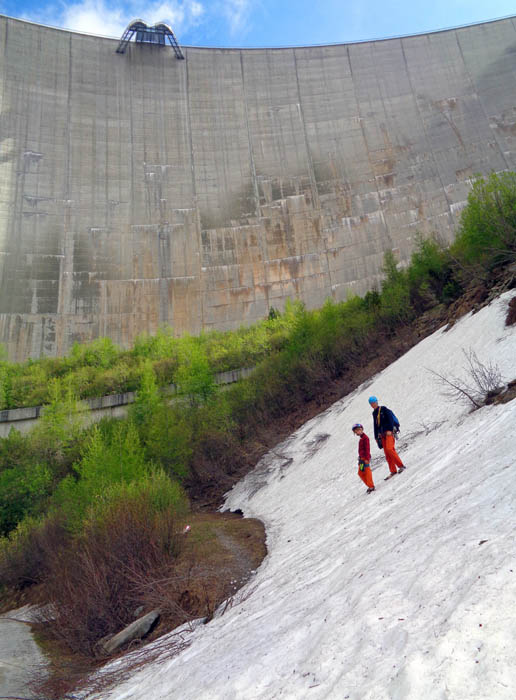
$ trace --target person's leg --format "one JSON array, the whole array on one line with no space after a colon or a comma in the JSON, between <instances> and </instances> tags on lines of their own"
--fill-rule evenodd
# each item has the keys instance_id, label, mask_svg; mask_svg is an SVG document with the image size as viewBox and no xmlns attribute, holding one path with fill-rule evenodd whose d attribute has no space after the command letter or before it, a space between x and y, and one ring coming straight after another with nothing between
<instances>
[{"instance_id":1,"label":"person's leg","mask_svg":"<svg viewBox=\"0 0 516 700\"><path fill-rule=\"evenodd\" d=\"M369 485L367 482L367 478L365 473L365 469L364 471L362 471L359 466L358 473L358 475L362 481L363 481L366 486L370 486Z\"/></svg>"},{"instance_id":2,"label":"person's leg","mask_svg":"<svg viewBox=\"0 0 516 700\"><path fill-rule=\"evenodd\" d=\"M367 466L364 471L364 480L363 478L364 483L369 487L367 488L375 489L374 485L371 468Z\"/></svg>"},{"instance_id":3,"label":"person's leg","mask_svg":"<svg viewBox=\"0 0 516 700\"><path fill-rule=\"evenodd\" d=\"M403 466L403 462L397 453L395 449L395 440L393 435L383 435L382 438L385 456L388 463L391 474L397 473L397 467Z\"/></svg>"}]
</instances>

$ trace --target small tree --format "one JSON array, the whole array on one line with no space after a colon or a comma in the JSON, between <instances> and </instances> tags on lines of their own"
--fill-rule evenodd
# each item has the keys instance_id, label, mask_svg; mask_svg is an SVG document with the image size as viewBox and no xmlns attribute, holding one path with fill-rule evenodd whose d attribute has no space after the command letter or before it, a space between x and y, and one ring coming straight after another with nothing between
<instances>
[{"instance_id":1,"label":"small tree","mask_svg":"<svg viewBox=\"0 0 516 700\"><path fill-rule=\"evenodd\" d=\"M0 410L8 408L9 402L9 376L8 369L6 365L0 361Z\"/></svg>"},{"instance_id":2,"label":"small tree","mask_svg":"<svg viewBox=\"0 0 516 700\"><path fill-rule=\"evenodd\" d=\"M461 215L459 233L451 249L456 256L468 264L480 263L485 269L491 269L497 265L506 264L514 260L516 256L516 172L504 172L502 173L492 173L488 178L478 177L468 196L468 203Z\"/></svg>"},{"instance_id":3,"label":"small tree","mask_svg":"<svg viewBox=\"0 0 516 700\"><path fill-rule=\"evenodd\" d=\"M38 464L31 464L29 468L25 467L9 468L0 471L0 492L3 496L0 500L0 536L8 535L28 514L36 515L40 511L50 492L53 480L51 472L46 465Z\"/></svg>"},{"instance_id":4,"label":"small tree","mask_svg":"<svg viewBox=\"0 0 516 700\"><path fill-rule=\"evenodd\" d=\"M163 402L163 399L158 387L152 364L150 360L146 360L143 366L140 388L137 392L135 401L131 408L130 414L137 425L148 424L151 419Z\"/></svg>"},{"instance_id":5,"label":"small tree","mask_svg":"<svg viewBox=\"0 0 516 700\"><path fill-rule=\"evenodd\" d=\"M380 315L389 330L393 330L400 322L407 322L412 318L413 312L410 301L409 287L406 273L398 269L396 261L392 251L386 251L384 258L384 262L383 271L385 275L380 296Z\"/></svg>"},{"instance_id":6,"label":"small tree","mask_svg":"<svg viewBox=\"0 0 516 700\"><path fill-rule=\"evenodd\" d=\"M423 310L432 305L437 301L447 303L460 294L461 288L459 283L455 276L452 261L448 251L434 238L424 238L419 234L416 243L416 248L411 258L411 263L407 272L411 301L414 308Z\"/></svg>"},{"instance_id":7,"label":"small tree","mask_svg":"<svg viewBox=\"0 0 516 700\"><path fill-rule=\"evenodd\" d=\"M188 397L192 405L205 402L216 392L217 386L205 352L206 351L193 341L188 344L187 352L184 353L179 367L175 374L174 378L180 392Z\"/></svg>"},{"instance_id":8,"label":"small tree","mask_svg":"<svg viewBox=\"0 0 516 700\"><path fill-rule=\"evenodd\" d=\"M57 466L62 462L67 450L73 443L78 441L83 427L85 406L77 400L69 384L55 378L50 381L49 388L50 402L43 410L37 425L30 433L30 440L35 450L48 462L52 462Z\"/></svg>"},{"instance_id":9,"label":"small tree","mask_svg":"<svg viewBox=\"0 0 516 700\"><path fill-rule=\"evenodd\" d=\"M82 452L82 458L74 466L75 476L68 475L60 483L53 498L55 506L65 514L67 522L72 529L78 529L87 510L96 501L102 500L113 484L131 483L144 477L152 466L146 464L145 453L140 441L135 425L131 421L117 423L110 436L104 436L99 427L95 425Z\"/></svg>"},{"instance_id":10,"label":"small tree","mask_svg":"<svg viewBox=\"0 0 516 700\"><path fill-rule=\"evenodd\" d=\"M181 410L176 406L168 406L164 404L153 414L153 419L148 424L142 438L145 447L147 458L153 462L162 466L169 475L182 479L188 475L190 459L193 451L193 422L189 418L188 414Z\"/></svg>"}]
</instances>

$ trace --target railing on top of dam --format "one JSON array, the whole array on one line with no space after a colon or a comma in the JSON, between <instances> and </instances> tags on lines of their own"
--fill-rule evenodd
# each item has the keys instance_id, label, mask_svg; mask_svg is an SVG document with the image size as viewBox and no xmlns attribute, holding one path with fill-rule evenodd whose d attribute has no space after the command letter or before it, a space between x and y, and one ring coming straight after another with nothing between
<instances>
[{"instance_id":1,"label":"railing on top of dam","mask_svg":"<svg viewBox=\"0 0 516 700\"><path fill-rule=\"evenodd\" d=\"M116 417L124 417L127 413L127 407L134 402L137 392L129 392L112 394L84 399L82 403L86 405L85 411L89 413L87 423L96 422L105 416ZM22 433L28 432L35 424L45 409L45 405L39 406L0 410L0 438L6 437L13 426ZM255 368L241 368L215 374L215 382L220 385L228 385L248 376ZM177 386L169 383L165 389L169 393L174 395L177 391Z\"/></svg>"}]
</instances>

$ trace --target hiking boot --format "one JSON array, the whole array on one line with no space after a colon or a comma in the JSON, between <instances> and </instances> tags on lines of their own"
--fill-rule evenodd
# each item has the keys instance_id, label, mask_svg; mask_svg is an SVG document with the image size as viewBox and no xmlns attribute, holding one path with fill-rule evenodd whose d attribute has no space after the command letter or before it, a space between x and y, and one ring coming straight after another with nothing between
<instances>
[{"instance_id":1,"label":"hiking boot","mask_svg":"<svg viewBox=\"0 0 516 700\"><path fill-rule=\"evenodd\" d=\"M397 473L400 473L406 469L407 468L403 465L399 467Z\"/></svg>"},{"instance_id":2,"label":"hiking boot","mask_svg":"<svg viewBox=\"0 0 516 700\"><path fill-rule=\"evenodd\" d=\"M389 475L383 480L387 480L391 478L397 474L399 472L395 471L397 472L393 472L389 473Z\"/></svg>"},{"instance_id":3,"label":"hiking boot","mask_svg":"<svg viewBox=\"0 0 516 700\"><path fill-rule=\"evenodd\" d=\"M368 494L374 491L375 491L375 487L373 486L368 488L366 493Z\"/></svg>"}]
</instances>

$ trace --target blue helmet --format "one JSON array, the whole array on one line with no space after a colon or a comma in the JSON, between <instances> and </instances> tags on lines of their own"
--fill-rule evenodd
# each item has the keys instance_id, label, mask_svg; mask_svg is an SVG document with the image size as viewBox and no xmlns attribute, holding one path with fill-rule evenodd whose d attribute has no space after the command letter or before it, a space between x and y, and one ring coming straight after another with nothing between
<instances>
[{"instance_id":1,"label":"blue helmet","mask_svg":"<svg viewBox=\"0 0 516 700\"><path fill-rule=\"evenodd\" d=\"M352 427L352 431L354 432L356 428L363 428L362 424L358 423L355 423Z\"/></svg>"},{"instance_id":2,"label":"blue helmet","mask_svg":"<svg viewBox=\"0 0 516 700\"><path fill-rule=\"evenodd\" d=\"M377 397L373 395L374 396L370 396L368 400L370 404L374 403L378 403L378 401Z\"/></svg>"}]
</instances>

